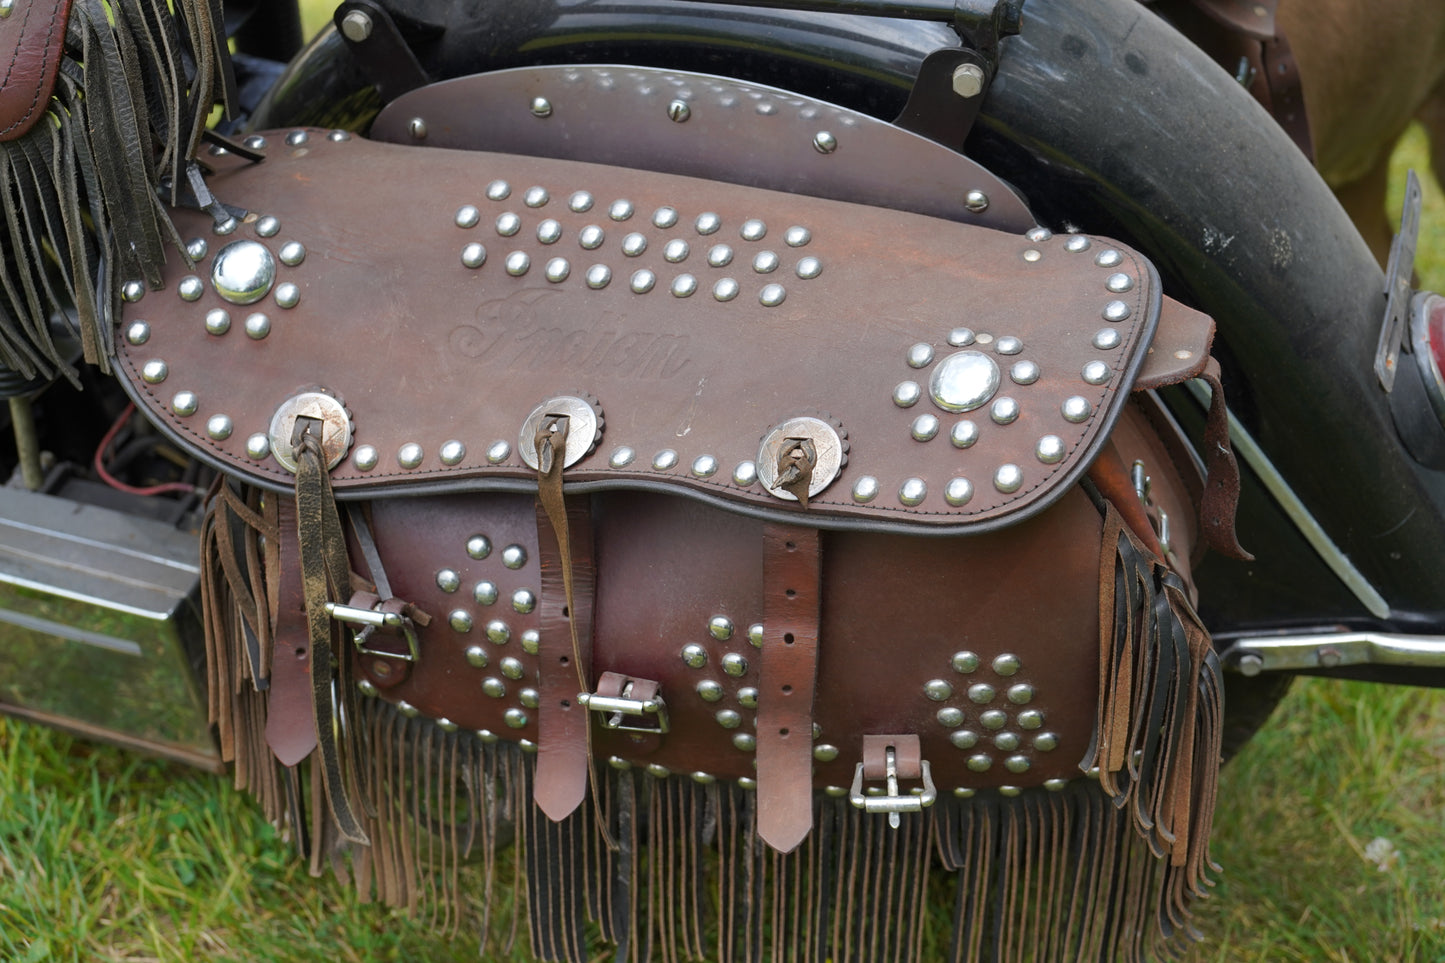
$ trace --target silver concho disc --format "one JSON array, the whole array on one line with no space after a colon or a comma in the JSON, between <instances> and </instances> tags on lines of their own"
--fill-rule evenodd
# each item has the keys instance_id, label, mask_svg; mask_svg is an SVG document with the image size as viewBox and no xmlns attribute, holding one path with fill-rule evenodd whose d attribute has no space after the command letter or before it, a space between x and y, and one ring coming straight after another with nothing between
<instances>
[{"instance_id":1,"label":"silver concho disc","mask_svg":"<svg viewBox=\"0 0 1445 963\"><path fill-rule=\"evenodd\" d=\"M239 305L250 305L263 299L270 291L276 276L275 258L263 244L250 240L239 240L226 245L215 257L211 273L214 288L226 301Z\"/></svg>"},{"instance_id":2,"label":"silver concho disc","mask_svg":"<svg viewBox=\"0 0 1445 963\"><path fill-rule=\"evenodd\" d=\"M816 417L803 416L786 420L772 429L763 439L757 459L758 478L770 494L784 500L796 501L796 495L776 487L778 480L778 459L789 438L809 438L813 443L817 458L812 473L808 491L810 499L824 490L840 473L846 451L842 438L833 426Z\"/></svg>"},{"instance_id":3,"label":"silver concho disc","mask_svg":"<svg viewBox=\"0 0 1445 963\"><path fill-rule=\"evenodd\" d=\"M293 396L280 405L273 416L268 432L272 457L288 471L295 473L297 467L293 452L292 437L296 419L300 417L316 418L322 422L322 447L328 471L344 460L352 441L352 424L346 408L337 398L319 391L306 391Z\"/></svg>"},{"instance_id":4,"label":"silver concho disc","mask_svg":"<svg viewBox=\"0 0 1445 963\"><path fill-rule=\"evenodd\" d=\"M976 409L987 403L997 390L1000 380L999 366L987 355L975 350L965 350L950 354L936 365L929 383L930 396L937 406L948 412L964 412Z\"/></svg>"},{"instance_id":5,"label":"silver concho disc","mask_svg":"<svg viewBox=\"0 0 1445 963\"><path fill-rule=\"evenodd\" d=\"M517 451L525 463L534 470L539 468L536 447L536 433L549 415L567 416L569 423L563 465L570 468L591 451L600 436L601 422L597 412L586 399L574 396L557 396L534 408L525 420L518 437Z\"/></svg>"}]
</instances>

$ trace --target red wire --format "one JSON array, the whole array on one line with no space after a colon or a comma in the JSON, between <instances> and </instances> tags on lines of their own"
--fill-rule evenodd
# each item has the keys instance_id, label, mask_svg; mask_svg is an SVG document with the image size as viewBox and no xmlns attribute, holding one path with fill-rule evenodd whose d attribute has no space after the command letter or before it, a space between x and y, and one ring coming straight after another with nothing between
<instances>
[{"instance_id":1,"label":"red wire","mask_svg":"<svg viewBox=\"0 0 1445 963\"><path fill-rule=\"evenodd\" d=\"M104 465L104 456L124 425L135 412L134 403L129 403L102 439L95 453L93 464L95 471L104 483L113 488L126 493L142 496L150 496L175 492L194 494L200 490L194 486L179 482L169 483L146 487L139 487L128 485L113 477Z\"/></svg>"}]
</instances>

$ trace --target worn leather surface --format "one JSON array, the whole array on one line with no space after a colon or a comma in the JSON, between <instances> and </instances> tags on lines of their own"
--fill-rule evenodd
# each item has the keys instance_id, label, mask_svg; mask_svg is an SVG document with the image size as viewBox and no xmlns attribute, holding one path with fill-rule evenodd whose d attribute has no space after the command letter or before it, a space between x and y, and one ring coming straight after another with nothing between
<instances>
[{"instance_id":1,"label":"worn leather surface","mask_svg":"<svg viewBox=\"0 0 1445 963\"><path fill-rule=\"evenodd\" d=\"M9 16L0 20L0 80L0 142L16 139L30 130L47 109L60 65L70 7L70 0L15 0Z\"/></svg>"},{"instance_id":2,"label":"worn leather surface","mask_svg":"<svg viewBox=\"0 0 1445 963\"><path fill-rule=\"evenodd\" d=\"M332 140L314 131L301 146L271 134L268 160L254 167L220 156L211 184L220 197L281 221L278 234L260 238L254 217L231 236L215 237L203 215L178 214L183 236L207 238L211 254L197 266L205 291L193 302L175 293L188 269L169 264L166 288L127 306L118 342L120 370L150 417L199 455L264 486L289 491L295 480L273 457L248 458L247 439L266 432L275 409L301 387L320 385L343 399L354 419L354 443L331 477L339 498L371 497L386 492L536 489L535 473L517 455L521 426L534 407L559 394L590 393L600 400L606 427L595 451L567 469L568 492L623 488L677 491L776 519L949 533L1004 525L1057 499L1092 457L1141 366L1161 301L1155 274L1144 258L1106 239L1055 236L1040 240L909 214L705 181L577 163ZM848 462L805 511L734 471L758 461L760 438L782 420L809 413L831 416L847 434ZM245 308L223 300L208 281L213 258L227 243L261 242L275 255L291 240L306 245L302 264L277 266L277 282L298 285L300 304L282 309L271 295ZM996 424L988 408L948 413L929 399L929 379L941 360L966 349L988 358L1000 371L1000 386L988 401L1011 397L1020 405L1016 421ZM1198 358L1149 357L1151 378L1193 367ZM962 450L950 443L950 429L966 419L978 427L978 442ZM996 470L1019 465L1024 483L1011 494L994 487ZM1170 307L1198 343L1207 343L1208 320ZM969 480L973 496L963 505L947 503L943 490L955 477ZM1034 452L1045 435L1061 438L1066 454L1047 465ZM243 323L256 311L268 316L271 332L261 341L246 337ZM225 335L207 335L203 319L214 309L227 310L232 325ZM917 506L904 505L898 493L907 479L923 480L927 494ZM1092 412L1082 424L1060 414L1067 398L1084 398ZM1009 374L1018 360L1038 364L1038 381L1019 385ZM486 245L486 264L463 267L460 252L471 241ZM925 413L939 419L935 438L916 441L911 428ZM591 290L583 277L597 263L613 271L605 289ZM646 236L647 252L631 258L618 249L629 232ZM720 215L720 232L699 236L693 222L702 211ZM894 402L896 386L916 383L923 398L909 408ZM602 247L584 251L578 233L590 224L605 230ZM655 272L656 288L635 294L628 282L640 268ZM455 466L441 463L440 450L448 440L464 443L466 453ZM453 215L467 203L481 209L477 227L458 228ZM1104 384L1085 383L1082 366L1096 360L1109 365ZM719 242L734 249L730 266L713 268L706 255ZM181 390L198 395L195 413L177 415L171 402ZM397 452L411 442L425 453L417 468L402 468ZM527 274L510 277L503 265L512 252L530 256ZM652 226L652 212L670 205L680 217L673 229ZM685 273L698 281L696 294L677 298L668 288ZM520 233L500 237L494 222L508 212L520 217ZM569 263L565 281L547 281L543 267L558 256ZM735 300L715 300L712 287L726 277L739 282ZM782 305L764 306L759 293L772 282L787 289ZM762 241L744 240L739 228L753 217L768 227ZM872 501L854 500L854 486L867 475L879 489ZM147 384L140 370L154 360L167 364L165 380ZM672 239L688 242L687 259L673 264L663 254ZM613 200L628 199L636 213L623 222L608 216ZM807 245L790 248L783 237L793 225L809 228ZM137 319L150 324L145 343L131 344L124 334ZM803 280L795 271L805 256L819 259L821 275ZM508 200L488 201L485 187L496 179L511 186ZM572 213L568 199L578 189L591 193L593 208ZM777 270L759 274L752 262L763 251L778 255ZM562 239L547 245L536 236L547 219L556 221ZM1120 335L1118 347L1099 350L1092 341L1105 328ZM206 427L220 413L235 427L219 440ZM528 208L523 197L534 185L547 189L545 204ZM909 350L929 346L932 362L910 368ZM375 468L358 466L355 453L366 446L379 454ZM1116 301L1128 311L1126 321L1105 321L1104 309ZM967 327L977 340L951 346L950 332ZM998 353L1010 336L1023 342L1018 354ZM1119 251L1117 266L1095 262L1103 251ZM676 462L653 467L659 452L672 452ZM1125 278L1122 292L1105 289L1116 274Z\"/></svg>"}]
</instances>

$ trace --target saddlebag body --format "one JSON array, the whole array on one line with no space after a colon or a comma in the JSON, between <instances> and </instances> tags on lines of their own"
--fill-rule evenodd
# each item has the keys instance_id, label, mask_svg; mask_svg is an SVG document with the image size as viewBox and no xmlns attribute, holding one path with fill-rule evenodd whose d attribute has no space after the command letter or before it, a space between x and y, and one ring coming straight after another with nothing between
<instances>
[{"instance_id":1,"label":"saddlebag body","mask_svg":"<svg viewBox=\"0 0 1445 963\"><path fill-rule=\"evenodd\" d=\"M133 398L166 433L222 471L203 540L212 715L241 783L308 840L315 861L350 850L362 890L402 904L447 881L468 849L490 858L503 824L516 824L525 856L534 951L548 959L587 959L586 919L632 958L915 958L928 878L944 871L958 879L955 959L1136 957L1175 932L1204 881L1220 726L1219 666L1191 605L1187 558L1198 540L1199 475L1140 390L1202 373L1212 330L1209 320L1163 298L1152 266L1128 247L1084 235L1010 234L897 211L579 162L381 145L336 132L268 133L263 164L218 154L211 189L252 213L216 228L206 215L175 215L195 266L170 261L164 291L134 291L116 337L117 366ZM718 945L705 944L700 921L706 903L719 906Z\"/></svg>"}]
</instances>

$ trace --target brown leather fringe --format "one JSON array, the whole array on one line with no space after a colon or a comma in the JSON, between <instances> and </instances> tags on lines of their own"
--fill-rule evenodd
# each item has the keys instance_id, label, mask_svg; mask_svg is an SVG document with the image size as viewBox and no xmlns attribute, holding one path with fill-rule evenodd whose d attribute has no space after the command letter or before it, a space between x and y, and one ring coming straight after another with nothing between
<instances>
[{"instance_id":1,"label":"brown leather fringe","mask_svg":"<svg viewBox=\"0 0 1445 963\"><path fill-rule=\"evenodd\" d=\"M138 279L158 288L167 243L185 252L158 195L163 177L180 186L186 162L194 157L211 110L233 86L223 26L210 0L139 0L73 0L59 76L47 111L29 132L0 146L0 365L30 378L77 377L49 325L73 306L79 317L71 332L80 341L86 361L109 371L111 324L118 314L121 284Z\"/></svg>"}]
</instances>

